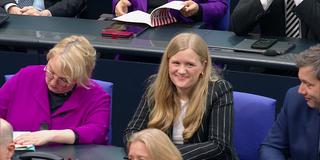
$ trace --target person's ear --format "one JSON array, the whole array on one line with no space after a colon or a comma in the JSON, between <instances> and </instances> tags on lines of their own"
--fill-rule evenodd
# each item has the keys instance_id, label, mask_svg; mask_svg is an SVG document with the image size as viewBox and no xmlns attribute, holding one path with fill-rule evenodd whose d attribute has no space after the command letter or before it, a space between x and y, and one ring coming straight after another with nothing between
<instances>
[{"instance_id":1,"label":"person's ear","mask_svg":"<svg viewBox=\"0 0 320 160\"><path fill-rule=\"evenodd\" d=\"M203 69L203 73L206 69L207 65L207 61L205 59L202 63Z\"/></svg>"},{"instance_id":2,"label":"person's ear","mask_svg":"<svg viewBox=\"0 0 320 160\"><path fill-rule=\"evenodd\" d=\"M15 145L12 141L12 143L9 143L7 147L7 155L9 156L6 156L10 159L9 160L13 157L15 149Z\"/></svg>"},{"instance_id":3,"label":"person's ear","mask_svg":"<svg viewBox=\"0 0 320 160\"><path fill-rule=\"evenodd\" d=\"M202 64L205 68L207 64L207 61L205 59L202 63Z\"/></svg>"}]
</instances>

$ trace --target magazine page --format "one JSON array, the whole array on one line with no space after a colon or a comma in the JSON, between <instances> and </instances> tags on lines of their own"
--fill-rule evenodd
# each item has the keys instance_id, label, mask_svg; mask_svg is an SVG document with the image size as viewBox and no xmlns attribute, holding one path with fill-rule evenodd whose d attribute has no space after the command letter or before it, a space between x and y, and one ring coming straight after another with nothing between
<instances>
[{"instance_id":1,"label":"magazine page","mask_svg":"<svg viewBox=\"0 0 320 160\"><path fill-rule=\"evenodd\" d=\"M124 22L139 23L144 23L150 25L148 26L152 26L151 23L151 21L150 14L144 12L139 10L135 10L137 11L130 12L121 16L114 18L112 19L115 20Z\"/></svg>"},{"instance_id":2,"label":"magazine page","mask_svg":"<svg viewBox=\"0 0 320 160\"><path fill-rule=\"evenodd\" d=\"M173 9L178 10L182 9L184 6L184 1L172 1L170 2L165 4L155 9L149 14L139 10L133 11L118 17L112 19L115 20L124 22L139 23L143 23L147 24L152 27L157 26L159 26L176 22L176 19L170 14L169 9Z\"/></svg>"},{"instance_id":3,"label":"magazine page","mask_svg":"<svg viewBox=\"0 0 320 160\"><path fill-rule=\"evenodd\" d=\"M173 16L171 14L169 10L171 9L178 10L182 9L184 6L184 2L182 1L172 1L159 7L155 9L151 12L151 23L153 27L166 25L169 24L177 22L176 18Z\"/></svg>"},{"instance_id":4,"label":"magazine page","mask_svg":"<svg viewBox=\"0 0 320 160\"><path fill-rule=\"evenodd\" d=\"M154 9L151 13L151 14L155 11L162 8L165 8L177 10L181 10L184 6L184 1L172 1L170 2L165 4L161 6Z\"/></svg>"}]
</instances>

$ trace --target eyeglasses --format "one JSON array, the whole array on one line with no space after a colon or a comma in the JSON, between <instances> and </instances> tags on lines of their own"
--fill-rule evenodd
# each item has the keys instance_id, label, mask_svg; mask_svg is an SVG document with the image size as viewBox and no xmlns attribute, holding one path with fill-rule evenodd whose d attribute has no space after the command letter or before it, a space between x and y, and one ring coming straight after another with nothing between
<instances>
[{"instance_id":1,"label":"eyeglasses","mask_svg":"<svg viewBox=\"0 0 320 160\"><path fill-rule=\"evenodd\" d=\"M59 77L57 76L49 70L47 66L45 66L44 70L46 73L46 78L51 81L52 80L56 77L57 79L57 83L62 86L70 85L71 84L71 80L70 82L67 78Z\"/></svg>"}]
</instances>

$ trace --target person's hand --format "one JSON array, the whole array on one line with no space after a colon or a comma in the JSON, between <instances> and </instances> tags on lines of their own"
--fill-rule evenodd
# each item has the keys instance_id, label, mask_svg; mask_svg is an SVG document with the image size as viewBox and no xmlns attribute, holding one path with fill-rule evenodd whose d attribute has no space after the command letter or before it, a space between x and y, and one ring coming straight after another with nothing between
<instances>
[{"instance_id":1,"label":"person's hand","mask_svg":"<svg viewBox=\"0 0 320 160\"><path fill-rule=\"evenodd\" d=\"M12 6L8 8L8 13L11 14L22 14L21 10L22 9L17 6Z\"/></svg>"},{"instance_id":2,"label":"person's hand","mask_svg":"<svg viewBox=\"0 0 320 160\"><path fill-rule=\"evenodd\" d=\"M115 14L117 17L125 14L128 13L128 7L131 6L131 2L130 4L129 0L119 0L115 8Z\"/></svg>"},{"instance_id":3,"label":"person's hand","mask_svg":"<svg viewBox=\"0 0 320 160\"><path fill-rule=\"evenodd\" d=\"M184 2L185 5L180 11L183 16L188 17L195 15L199 10L199 5L195 2L191 0L188 0Z\"/></svg>"},{"instance_id":4,"label":"person's hand","mask_svg":"<svg viewBox=\"0 0 320 160\"><path fill-rule=\"evenodd\" d=\"M52 16L51 12L48 10L43 10L40 12L40 16Z\"/></svg>"},{"instance_id":5,"label":"person's hand","mask_svg":"<svg viewBox=\"0 0 320 160\"><path fill-rule=\"evenodd\" d=\"M39 146L44 145L50 142L51 139L53 139L53 133L49 130L41 130L43 131L39 131L23 134L19 136L15 139L14 138L14 143L17 144L24 145L28 145L32 144L36 146Z\"/></svg>"},{"instance_id":6,"label":"person's hand","mask_svg":"<svg viewBox=\"0 0 320 160\"><path fill-rule=\"evenodd\" d=\"M35 8L32 6L26 6L28 7L24 7L21 9L22 15L29 15L36 16L40 16L40 11Z\"/></svg>"}]
</instances>

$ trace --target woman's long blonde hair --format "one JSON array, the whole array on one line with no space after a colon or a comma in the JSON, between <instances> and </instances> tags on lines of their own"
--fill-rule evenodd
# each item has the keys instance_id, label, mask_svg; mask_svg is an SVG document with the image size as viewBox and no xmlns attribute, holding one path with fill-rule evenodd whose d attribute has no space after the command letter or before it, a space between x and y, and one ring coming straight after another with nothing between
<instances>
[{"instance_id":1,"label":"woman's long blonde hair","mask_svg":"<svg viewBox=\"0 0 320 160\"><path fill-rule=\"evenodd\" d=\"M135 133L131 136L128 142L127 148L130 150L130 145L134 142L139 141L145 144L151 158L155 160L182 160L182 158L181 154L174 144L171 141L167 135L160 130L154 128L150 128Z\"/></svg>"},{"instance_id":2,"label":"woman's long blonde hair","mask_svg":"<svg viewBox=\"0 0 320 160\"><path fill-rule=\"evenodd\" d=\"M148 127L153 128L157 128L167 133L177 119L180 112L180 101L178 97L176 88L170 79L168 65L169 67L169 59L177 53L177 52L182 51L187 49L191 49L198 54L202 63L205 64L203 74L201 74L198 81L195 85L192 92L189 96L188 108L185 115L183 122L185 129L183 133L183 137L185 141L191 138L193 134L197 131L202 121L204 114L206 105L208 90L208 85L212 75L213 71L211 59L209 52L208 47L206 43L201 37L196 34L192 33L183 33L176 36L171 40L166 49L164 54L163 54L159 70L155 81L151 83L147 89L147 97L149 100L149 104L153 107L150 113L149 118Z\"/></svg>"}]
</instances>

